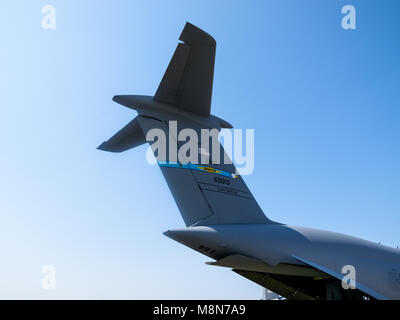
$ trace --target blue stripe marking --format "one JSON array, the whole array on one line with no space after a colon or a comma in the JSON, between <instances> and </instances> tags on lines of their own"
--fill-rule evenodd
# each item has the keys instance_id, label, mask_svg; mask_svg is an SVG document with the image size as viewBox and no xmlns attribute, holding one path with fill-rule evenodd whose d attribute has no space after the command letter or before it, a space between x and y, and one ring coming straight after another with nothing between
<instances>
[{"instance_id":1,"label":"blue stripe marking","mask_svg":"<svg viewBox=\"0 0 400 320\"><path fill-rule=\"evenodd\" d=\"M169 167L174 168L189 169L199 171L216 174L231 178L233 178L237 177L236 175L226 171L218 169L216 169L202 165L195 165L190 163L186 164L184 164L176 162L162 161L158 161L159 166L162 167ZM202 168L211 168L209 169L217 170L219 172L214 172L208 171Z\"/></svg>"}]
</instances>

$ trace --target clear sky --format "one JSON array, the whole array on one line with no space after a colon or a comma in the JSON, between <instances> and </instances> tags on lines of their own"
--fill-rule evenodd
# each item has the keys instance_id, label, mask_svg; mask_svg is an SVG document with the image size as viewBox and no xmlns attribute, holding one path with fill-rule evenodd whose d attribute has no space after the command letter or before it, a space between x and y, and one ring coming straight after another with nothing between
<instances>
[{"instance_id":1,"label":"clear sky","mask_svg":"<svg viewBox=\"0 0 400 320\"><path fill-rule=\"evenodd\" d=\"M217 41L217 47L212 112L238 127L255 129L255 171L245 181L267 216L274 220L292 225L319 228L345 233L393 246L400 245L400 169L400 92L399 1L320 1L224 1L123 1L4 0L0 3L1 21L0 79L1 101L0 133L2 140L0 163L0 241L1 254L0 275L0 298L133 298L138 299L213 298L260 299L262 288L229 270L205 265L210 259L165 237L162 231L185 226L159 169L145 161L145 145L118 155L99 151L95 148L136 116L135 112L114 103L111 99L115 94L142 94L153 95L172 55L185 22L189 21L210 33ZM356 30L343 30L341 7L347 3L356 7ZM56 8L56 30L43 30L41 8L48 3ZM56 290L42 290L43 265L53 265L56 270Z\"/></svg>"}]
</instances>

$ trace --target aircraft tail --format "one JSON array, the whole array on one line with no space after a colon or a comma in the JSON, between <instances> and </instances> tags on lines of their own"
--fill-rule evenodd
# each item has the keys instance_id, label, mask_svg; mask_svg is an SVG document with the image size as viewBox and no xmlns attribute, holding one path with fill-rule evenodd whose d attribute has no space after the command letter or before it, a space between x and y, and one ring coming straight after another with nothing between
<instances>
[{"instance_id":1,"label":"aircraft tail","mask_svg":"<svg viewBox=\"0 0 400 320\"><path fill-rule=\"evenodd\" d=\"M146 142L145 136L149 136L151 129L158 129L165 133L167 150L173 149L178 150L187 142L181 140L178 133L185 129L192 129L197 133L197 137L201 137L201 129L215 129L219 131L223 128L233 128L230 124L223 120L210 114L211 95L213 78L215 47L215 40L203 31L187 23L180 38L185 43L179 44L156 93L154 97L133 95L115 96L112 100L137 111L139 115L131 122L110 139L99 146L101 150L116 152L124 151ZM183 218L186 226L245 223L249 224L272 223L264 214L244 182L241 176L237 175L233 163L214 163L211 158L204 165L204 154L199 141L198 147L202 161L179 162L173 152L160 155L160 150L155 148L156 143L152 144L158 163ZM213 154L213 150L219 150L221 157L227 159L224 150L218 140L215 144L211 141L208 155Z\"/></svg>"},{"instance_id":2,"label":"aircraft tail","mask_svg":"<svg viewBox=\"0 0 400 320\"><path fill-rule=\"evenodd\" d=\"M179 43L155 94L154 100L179 107L179 109L205 116L209 116L210 112L213 82L214 64L215 59L216 43L212 37L202 30L187 22L179 38L184 43Z\"/></svg>"}]
</instances>

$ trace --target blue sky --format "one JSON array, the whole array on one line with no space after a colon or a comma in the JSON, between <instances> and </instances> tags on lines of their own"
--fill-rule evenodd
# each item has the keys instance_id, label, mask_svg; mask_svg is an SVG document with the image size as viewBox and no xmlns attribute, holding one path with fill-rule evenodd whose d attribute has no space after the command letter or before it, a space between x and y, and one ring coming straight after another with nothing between
<instances>
[{"instance_id":1,"label":"blue sky","mask_svg":"<svg viewBox=\"0 0 400 320\"><path fill-rule=\"evenodd\" d=\"M136 116L135 112L118 105L110 99L116 94L154 94L178 41L179 35L186 21L203 28L218 41L212 107L212 112L238 127L255 129L255 172L244 179L269 218L292 225L313 227L345 233L393 246L400 245L398 229L400 218L399 122L400 118L399 76L400 72L398 1L122 1L5 1L0 3L2 19L0 61L0 85L2 96L0 126L2 149L0 160L0 238L2 257L0 268L0 298L133 298L138 299L213 298L260 299L262 291L260 287L226 269L204 265L209 259L163 236L162 231L185 226L159 169L145 161L145 145L121 154L102 153L95 148ZM341 26L341 7L346 4L354 5L357 13L357 30L344 30ZM41 8L48 3L56 8L57 30L43 30ZM41 285L43 265L55 265L57 290L42 290Z\"/></svg>"}]
</instances>

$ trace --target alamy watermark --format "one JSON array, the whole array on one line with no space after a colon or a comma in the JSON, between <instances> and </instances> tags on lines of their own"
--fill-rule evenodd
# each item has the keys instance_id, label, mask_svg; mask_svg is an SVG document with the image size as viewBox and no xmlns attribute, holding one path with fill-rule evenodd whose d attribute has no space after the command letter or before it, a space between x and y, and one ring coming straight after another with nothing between
<instances>
[{"instance_id":1,"label":"alamy watermark","mask_svg":"<svg viewBox=\"0 0 400 320\"><path fill-rule=\"evenodd\" d=\"M203 129L195 130L191 128L185 128L178 131L177 125L177 121L168 121L168 133L159 128L154 128L148 131L146 135L146 141L150 143L150 147L147 151L146 156L147 161L151 164L155 164L162 161L164 162L184 164L198 164L209 165L230 164L234 163L238 168L237 174L248 175L254 171L254 129L246 129L244 132L242 129L224 130L220 131L217 129ZM224 145L221 149L220 141ZM243 153L243 146L245 150Z\"/></svg>"},{"instance_id":2,"label":"alamy watermark","mask_svg":"<svg viewBox=\"0 0 400 320\"><path fill-rule=\"evenodd\" d=\"M41 21L41 25L43 29L48 30L48 29L52 30L56 29L56 10L54 6L49 4L42 7L41 12L44 15Z\"/></svg>"},{"instance_id":3,"label":"alamy watermark","mask_svg":"<svg viewBox=\"0 0 400 320\"><path fill-rule=\"evenodd\" d=\"M354 6L350 5L346 5L344 6L343 6L341 11L345 16L342 17L341 24L343 29L352 29L352 30L356 29L356 10Z\"/></svg>"},{"instance_id":4,"label":"alamy watermark","mask_svg":"<svg viewBox=\"0 0 400 320\"><path fill-rule=\"evenodd\" d=\"M342 278L341 284L343 289L347 290L350 289L356 289L356 270L354 266L352 265L344 265L342 268L341 273L346 275Z\"/></svg>"},{"instance_id":5,"label":"alamy watermark","mask_svg":"<svg viewBox=\"0 0 400 320\"><path fill-rule=\"evenodd\" d=\"M52 265L46 265L42 267L42 274L44 275L42 278L41 283L42 289L47 290L55 290L56 288L56 270L54 266Z\"/></svg>"}]
</instances>

